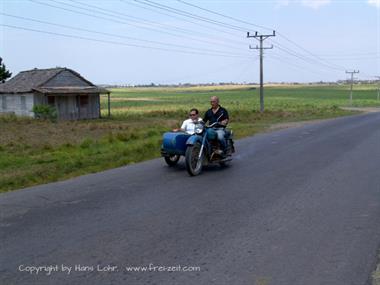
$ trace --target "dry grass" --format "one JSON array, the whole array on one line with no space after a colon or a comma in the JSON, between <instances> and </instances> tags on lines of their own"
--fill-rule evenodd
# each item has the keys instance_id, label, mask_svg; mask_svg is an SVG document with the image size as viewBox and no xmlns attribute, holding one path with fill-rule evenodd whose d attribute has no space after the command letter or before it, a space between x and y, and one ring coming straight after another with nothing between
<instances>
[{"instance_id":1,"label":"dry grass","mask_svg":"<svg viewBox=\"0 0 380 285\"><path fill-rule=\"evenodd\" d=\"M55 147L63 145L74 145L82 143L86 139L91 139L96 141L111 133L132 133L137 131L142 128L146 127L150 120L112 120L104 119L76 121L59 121L54 123L49 121L37 120L27 118L7 119L3 116L0 120L0 146L12 146L21 145L33 148L46 148L49 146ZM177 125L177 120L155 120L154 125L161 125L169 128Z\"/></svg>"},{"instance_id":2,"label":"dry grass","mask_svg":"<svg viewBox=\"0 0 380 285\"><path fill-rule=\"evenodd\" d=\"M0 192L12 190L34 185L60 180L88 173L96 172L156 157L159 153L162 133L178 125L177 121L172 119L136 118L116 118L81 121L52 122L22 118L0 117L0 177Z\"/></svg>"}]
</instances>

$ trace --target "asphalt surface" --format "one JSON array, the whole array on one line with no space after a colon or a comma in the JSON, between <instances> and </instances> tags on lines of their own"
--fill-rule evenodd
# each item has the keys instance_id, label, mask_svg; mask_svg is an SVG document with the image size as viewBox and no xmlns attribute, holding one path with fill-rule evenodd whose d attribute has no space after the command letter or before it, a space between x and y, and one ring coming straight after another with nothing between
<instances>
[{"instance_id":1,"label":"asphalt surface","mask_svg":"<svg viewBox=\"0 0 380 285\"><path fill-rule=\"evenodd\" d=\"M375 113L343 118L259 135L236 142L237 153L231 166L226 168L209 167L198 177L189 177L182 161L178 167L168 168L162 158L65 181L12 192L0 195L0 284L237 284L264 285L276 284L325 285L336 284L353 285L368 284L370 275L376 264L376 257L380 242L380 113ZM32 266L53 266L51 274L45 271L30 273ZM147 266L146 272L129 272L127 266ZM116 265L115 272L98 271L97 266ZM72 268L71 272L62 272L62 265ZM87 272L78 266L88 266Z\"/></svg>"}]
</instances>

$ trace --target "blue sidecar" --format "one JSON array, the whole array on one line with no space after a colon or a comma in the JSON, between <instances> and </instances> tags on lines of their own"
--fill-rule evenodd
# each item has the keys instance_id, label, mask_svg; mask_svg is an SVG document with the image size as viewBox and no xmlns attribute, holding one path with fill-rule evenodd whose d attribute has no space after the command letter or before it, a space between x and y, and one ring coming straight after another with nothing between
<instances>
[{"instance_id":1,"label":"blue sidecar","mask_svg":"<svg viewBox=\"0 0 380 285\"><path fill-rule=\"evenodd\" d=\"M166 162L169 166L173 166L176 165L179 160L181 155L185 156L187 145L187 141L191 135L183 132L166 132L163 136L163 142L161 148L161 154L164 158Z\"/></svg>"}]
</instances>

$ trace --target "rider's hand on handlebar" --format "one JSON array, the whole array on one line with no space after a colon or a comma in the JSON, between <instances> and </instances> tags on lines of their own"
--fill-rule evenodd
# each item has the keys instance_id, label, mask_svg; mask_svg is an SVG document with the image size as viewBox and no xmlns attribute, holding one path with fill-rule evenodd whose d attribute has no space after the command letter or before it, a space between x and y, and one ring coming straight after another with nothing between
<instances>
[{"instance_id":1,"label":"rider's hand on handlebar","mask_svg":"<svg viewBox=\"0 0 380 285\"><path fill-rule=\"evenodd\" d=\"M226 126L228 122L228 119L226 119L220 122L221 125Z\"/></svg>"}]
</instances>

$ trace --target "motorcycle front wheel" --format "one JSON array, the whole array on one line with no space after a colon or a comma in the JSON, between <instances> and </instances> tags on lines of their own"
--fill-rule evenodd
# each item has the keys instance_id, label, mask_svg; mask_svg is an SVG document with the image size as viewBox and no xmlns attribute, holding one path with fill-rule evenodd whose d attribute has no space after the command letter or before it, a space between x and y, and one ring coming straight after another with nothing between
<instances>
[{"instance_id":1,"label":"motorcycle front wheel","mask_svg":"<svg viewBox=\"0 0 380 285\"><path fill-rule=\"evenodd\" d=\"M194 145L190 146L187 147L185 155L186 167L186 168L188 172L191 176L195 176L199 174L202 170L204 154L204 151L202 154L201 158L199 158L200 148L201 150L201 144L199 143L195 143Z\"/></svg>"}]
</instances>

